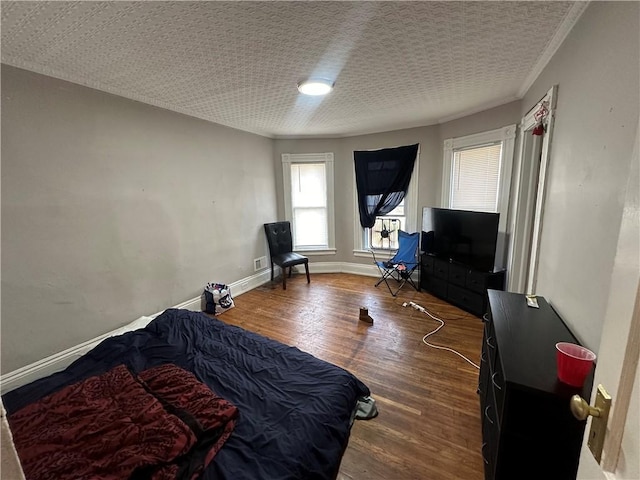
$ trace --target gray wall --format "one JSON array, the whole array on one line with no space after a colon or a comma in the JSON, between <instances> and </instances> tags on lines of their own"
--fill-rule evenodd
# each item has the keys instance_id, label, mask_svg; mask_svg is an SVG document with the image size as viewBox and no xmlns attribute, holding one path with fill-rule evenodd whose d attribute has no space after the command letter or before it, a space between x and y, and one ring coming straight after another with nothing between
<instances>
[{"instance_id":1,"label":"gray wall","mask_svg":"<svg viewBox=\"0 0 640 480\"><path fill-rule=\"evenodd\" d=\"M114 329L141 315L151 314L199 295L208 280L229 283L254 274L252 259L267 253L261 224L276 218L276 194L271 140L4 65L2 69L2 372L7 372Z\"/></svg>"},{"instance_id":2,"label":"gray wall","mask_svg":"<svg viewBox=\"0 0 640 480\"><path fill-rule=\"evenodd\" d=\"M438 135L438 125L433 125L425 127L414 128L376 134L345 138L344 146L348 153L350 162L349 178L352 189L351 197L353 206L355 178L355 171L353 157L353 152L357 150L370 150L420 143L419 162L418 193L418 209L416 221L419 227L421 223L421 207L437 202L437 194L441 180L440 175L442 156ZM354 205L352 211L350 245L353 245L353 227L359 216Z\"/></svg>"},{"instance_id":3,"label":"gray wall","mask_svg":"<svg viewBox=\"0 0 640 480\"><path fill-rule=\"evenodd\" d=\"M541 240L537 293L548 298L581 341L594 351L598 350L609 290L634 142L638 121L639 99L639 31L640 4L636 2L592 2L558 51L527 93L523 101L523 114L535 104L553 84L559 84L556 120L550 154L549 177Z\"/></svg>"},{"instance_id":4,"label":"gray wall","mask_svg":"<svg viewBox=\"0 0 640 480\"><path fill-rule=\"evenodd\" d=\"M357 213L354 201L355 175L352 151L384 148L419 143L420 149L418 208L416 225L420 226L421 218L421 208L425 206L440 206L441 197L443 142L446 138L468 135L498 128L519 122L521 115L521 101L516 101L502 106L442 124L367 135L330 139L279 139L274 141L274 166L276 171L278 198L278 213L280 218L284 218L284 200L283 196L281 154L288 153L310 153L333 152L335 165L336 239L337 252L335 256L311 256L312 262L335 261L368 264L372 259L354 256L354 229L357 219Z\"/></svg>"},{"instance_id":5,"label":"gray wall","mask_svg":"<svg viewBox=\"0 0 640 480\"><path fill-rule=\"evenodd\" d=\"M444 123L440 125L440 135L442 140L478 133L500 128L520 121L521 117L522 102L518 100L471 115Z\"/></svg>"},{"instance_id":6,"label":"gray wall","mask_svg":"<svg viewBox=\"0 0 640 480\"><path fill-rule=\"evenodd\" d=\"M335 256L319 255L310 257L311 262L343 262L372 264L371 258L354 256L354 229L357 219L355 200L355 173L353 157L353 151L384 148L410 144L420 143L419 186L418 206L427 205L437 201L436 194L439 190L440 176L439 172L442 154L439 144L438 126L423 127L366 135L332 139L279 139L274 141L274 164L276 171L278 190L278 212L280 220L284 218L284 202L282 184L282 173L281 155L285 153L311 153L334 152L336 246L337 251Z\"/></svg>"},{"instance_id":7,"label":"gray wall","mask_svg":"<svg viewBox=\"0 0 640 480\"><path fill-rule=\"evenodd\" d=\"M562 46L522 100L443 124L371 135L334 139L270 140L17 69L2 66L2 373L12 370L113 329L138 316L154 312L198 295L206 281L221 280L229 283L253 274L252 259L267 253L261 223L284 218L281 153L331 152L335 153L336 255L312 257L312 262L327 261L370 263L369 259L353 256L354 204L353 151L420 142L419 206L440 204L443 139L494 129L515 122L555 84L559 84L558 108L551 152L548 195L544 216L537 293L547 297L587 347L597 350L609 288L635 131L638 123L638 3L592 3Z\"/></svg>"}]
</instances>

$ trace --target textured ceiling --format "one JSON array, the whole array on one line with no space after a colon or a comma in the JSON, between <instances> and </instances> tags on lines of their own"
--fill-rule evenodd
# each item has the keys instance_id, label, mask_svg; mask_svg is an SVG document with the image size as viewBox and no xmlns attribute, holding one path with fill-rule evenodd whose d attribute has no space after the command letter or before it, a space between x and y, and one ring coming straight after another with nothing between
<instances>
[{"instance_id":1,"label":"textured ceiling","mask_svg":"<svg viewBox=\"0 0 640 480\"><path fill-rule=\"evenodd\" d=\"M297 136L345 136L433 124L511 101L522 96L585 8L585 2L333 2L311 1L287 2L179 2L44 2L2 1L2 62L228 126L272 137ZM335 91L323 98L299 95L295 84L311 75L335 80Z\"/></svg>"}]
</instances>

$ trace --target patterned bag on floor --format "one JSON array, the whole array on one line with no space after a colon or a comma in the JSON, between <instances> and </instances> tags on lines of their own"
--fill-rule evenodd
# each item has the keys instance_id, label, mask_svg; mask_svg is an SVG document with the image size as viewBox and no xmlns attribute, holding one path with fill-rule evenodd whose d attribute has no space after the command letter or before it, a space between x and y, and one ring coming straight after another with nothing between
<instances>
[{"instance_id":1,"label":"patterned bag on floor","mask_svg":"<svg viewBox=\"0 0 640 480\"><path fill-rule=\"evenodd\" d=\"M205 288L201 296L201 310L207 313L218 315L235 306L231 294L230 287L224 284L216 283L208 283Z\"/></svg>"}]
</instances>

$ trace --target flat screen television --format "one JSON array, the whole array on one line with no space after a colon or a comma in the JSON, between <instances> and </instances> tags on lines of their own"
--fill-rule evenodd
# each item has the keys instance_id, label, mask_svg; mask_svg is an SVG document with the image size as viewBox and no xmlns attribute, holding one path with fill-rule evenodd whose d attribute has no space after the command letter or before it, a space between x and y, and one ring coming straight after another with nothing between
<instances>
[{"instance_id":1,"label":"flat screen television","mask_svg":"<svg viewBox=\"0 0 640 480\"><path fill-rule=\"evenodd\" d=\"M494 270L499 218L499 213L493 213L426 207L423 209L422 224L422 235L421 250L428 254L454 262L466 265L475 270L489 272Z\"/></svg>"}]
</instances>

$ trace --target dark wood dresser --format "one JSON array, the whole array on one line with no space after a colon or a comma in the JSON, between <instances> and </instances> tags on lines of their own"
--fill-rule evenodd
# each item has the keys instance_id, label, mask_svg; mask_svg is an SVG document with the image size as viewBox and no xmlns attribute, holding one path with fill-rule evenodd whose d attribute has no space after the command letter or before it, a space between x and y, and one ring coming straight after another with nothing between
<instances>
[{"instance_id":1,"label":"dark wood dresser","mask_svg":"<svg viewBox=\"0 0 640 480\"><path fill-rule=\"evenodd\" d=\"M539 309L528 307L524 295L494 290L488 290L489 310L484 318L484 333L478 391L480 398L482 425L482 452L485 470L485 479L507 480L522 479L575 479L583 436L585 423L574 418L569 409L570 397L577 393L586 399L590 398L593 380L593 370L582 388L571 387L559 381L557 376L555 343L560 342L579 343L544 298L538 297Z\"/></svg>"},{"instance_id":2,"label":"dark wood dresser","mask_svg":"<svg viewBox=\"0 0 640 480\"><path fill-rule=\"evenodd\" d=\"M426 291L479 317L487 311L487 289L501 290L504 288L505 270L494 272L483 272L475 270L465 265L438 258L427 254L422 254L419 275L419 288Z\"/></svg>"}]
</instances>

